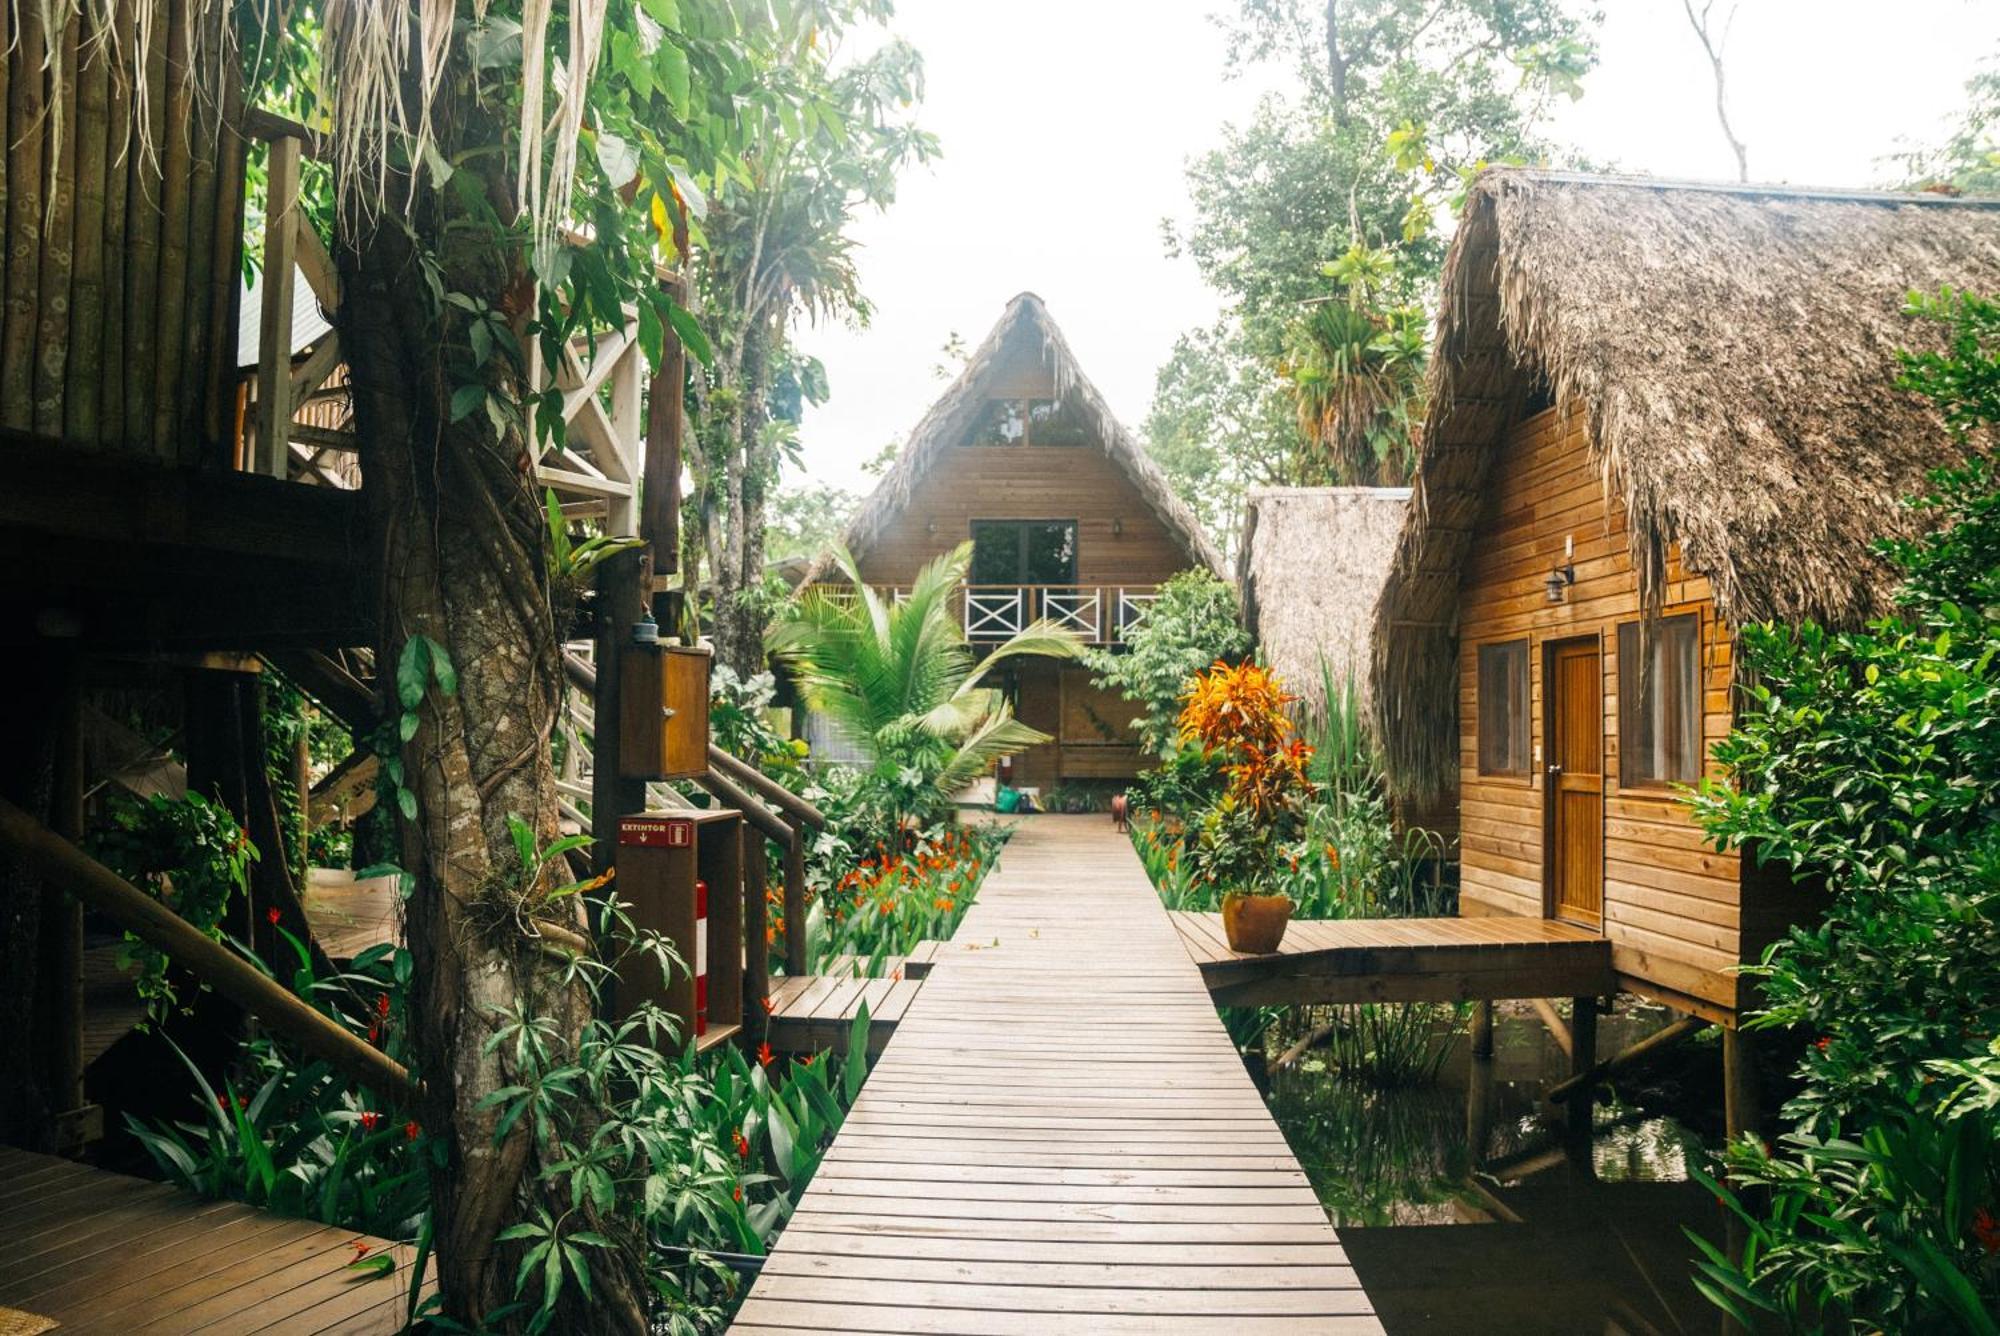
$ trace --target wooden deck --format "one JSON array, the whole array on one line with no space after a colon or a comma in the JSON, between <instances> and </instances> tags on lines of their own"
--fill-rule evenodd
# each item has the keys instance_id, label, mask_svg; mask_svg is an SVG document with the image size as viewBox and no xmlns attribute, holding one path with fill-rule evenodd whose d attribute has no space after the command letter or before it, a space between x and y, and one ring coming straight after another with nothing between
<instances>
[{"instance_id":1,"label":"wooden deck","mask_svg":"<svg viewBox=\"0 0 2000 1336\"><path fill-rule=\"evenodd\" d=\"M1228 1005L1482 1000L1596 996L1617 991L1609 941L1595 932L1551 920L1512 916L1449 918L1296 921L1291 923L1277 953L1245 956L1228 949L1219 914L1177 912L1169 916L1217 1003Z\"/></svg>"},{"instance_id":2,"label":"wooden deck","mask_svg":"<svg viewBox=\"0 0 2000 1336\"><path fill-rule=\"evenodd\" d=\"M1028 817L897 1026L853 1110L737 1317L735 1332L826 1331L1001 1333L1088 1332L1379 1332L1379 1324L1314 1194L1252 1084L1128 841L1103 817Z\"/></svg>"},{"instance_id":3,"label":"wooden deck","mask_svg":"<svg viewBox=\"0 0 2000 1336\"><path fill-rule=\"evenodd\" d=\"M402 1330L414 1250L344 1230L275 1216L237 1203L202 1200L165 1185L97 1170L73 1162L0 1147L0 1329L25 1332L222 1333L304 1336L309 1333L388 1334ZM360 1245L396 1257L397 1272L366 1276L349 1270Z\"/></svg>"}]
</instances>

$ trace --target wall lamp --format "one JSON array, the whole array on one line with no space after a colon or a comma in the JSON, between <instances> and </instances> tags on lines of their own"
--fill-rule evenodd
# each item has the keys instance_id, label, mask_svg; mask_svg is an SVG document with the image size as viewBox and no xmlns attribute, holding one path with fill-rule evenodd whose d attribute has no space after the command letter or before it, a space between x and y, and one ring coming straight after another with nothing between
<instances>
[{"instance_id":1,"label":"wall lamp","mask_svg":"<svg viewBox=\"0 0 2000 1336\"><path fill-rule=\"evenodd\" d=\"M1563 564L1551 570L1545 581L1547 600L1551 605L1565 602L1568 588L1574 585L1576 579L1573 561L1573 537L1566 535Z\"/></svg>"}]
</instances>

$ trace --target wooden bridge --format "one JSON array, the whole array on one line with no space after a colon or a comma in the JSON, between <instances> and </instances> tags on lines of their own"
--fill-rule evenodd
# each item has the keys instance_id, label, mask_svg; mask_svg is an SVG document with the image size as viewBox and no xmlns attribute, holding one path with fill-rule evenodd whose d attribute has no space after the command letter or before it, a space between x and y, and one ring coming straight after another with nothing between
<instances>
[{"instance_id":1,"label":"wooden bridge","mask_svg":"<svg viewBox=\"0 0 2000 1336\"><path fill-rule=\"evenodd\" d=\"M1319 1203L1240 1062L1199 975L1128 842L1102 817L1038 816L1024 823L901 1018L859 1099L741 1310L733 1331L1016 1332L1373 1332L1381 1329Z\"/></svg>"}]
</instances>

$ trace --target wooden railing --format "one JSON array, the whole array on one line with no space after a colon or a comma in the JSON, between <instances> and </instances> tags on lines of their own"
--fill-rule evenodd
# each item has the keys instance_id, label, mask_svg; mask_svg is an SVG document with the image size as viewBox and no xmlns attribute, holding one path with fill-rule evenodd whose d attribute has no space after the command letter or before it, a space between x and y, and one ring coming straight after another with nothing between
<instances>
[{"instance_id":1,"label":"wooden railing","mask_svg":"<svg viewBox=\"0 0 2000 1336\"><path fill-rule=\"evenodd\" d=\"M334 319L340 306L334 262L298 203L302 160L320 156L317 135L295 123L259 112L246 119L247 130L270 143L257 368L241 388L239 468L321 486L358 487L361 470L345 367ZM552 385L562 393L563 442L548 442L535 452L534 478L555 492L566 516L599 520L608 535L639 533L638 503L647 425L641 396L646 370L636 307L627 306L621 328L580 332L564 349L558 366L545 365L539 340L529 339L528 389L538 394ZM299 347L295 319L296 284L303 278L330 326Z\"/></svg>"},{"instance_id":2,"label":"wooden railing","mask_svg":"<svg viewBox=\"0 0 2000 1336\"><path fill-rule=\"evenodd\" d=\"M1122 641L1158 596L1156 585L1056 584L1005 585L999 584L964 584L954 594L954 608L968 641L987 644L1007 639L1040 619L1074 632L1091 644L1114 644ZM876 592L898 603L908 598L907 586L882 586ZM829 589L829 597L842 597L838 589Z\"/></svg>"}]
</instances>

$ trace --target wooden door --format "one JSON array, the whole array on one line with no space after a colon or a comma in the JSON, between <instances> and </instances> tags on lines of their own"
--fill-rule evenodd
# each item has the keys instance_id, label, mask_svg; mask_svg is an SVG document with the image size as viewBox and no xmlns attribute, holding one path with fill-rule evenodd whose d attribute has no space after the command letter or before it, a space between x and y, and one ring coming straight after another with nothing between
<instances>
[{"instance_id":1,"label":"wooden door","mask_svg":"<svg viewBox=\"0 0 2000 1336\"><path fill-rule=\"evenodd\" d=\"M1549 647L1545 659L1547 848L1550 913L1555 917L1591 926L1601 924L1603 876L1603 722L1605 709L1600 645L1596 637L1559 642Z\"/></svg>"}]
</instances>

